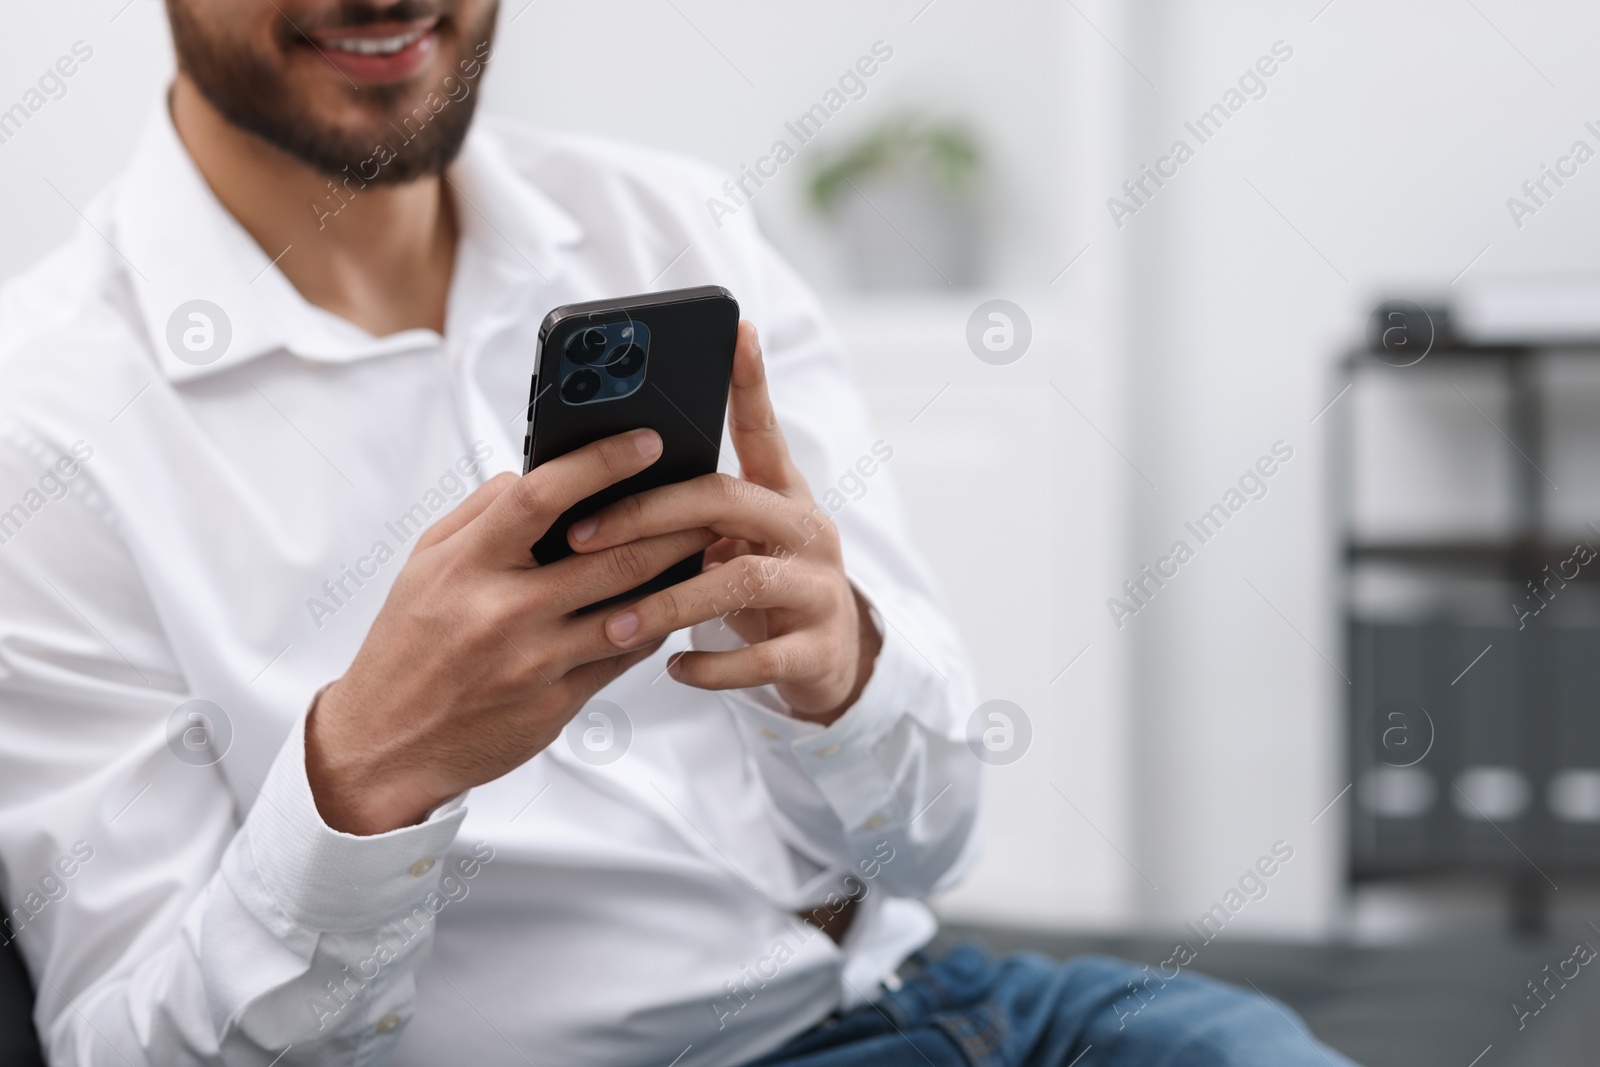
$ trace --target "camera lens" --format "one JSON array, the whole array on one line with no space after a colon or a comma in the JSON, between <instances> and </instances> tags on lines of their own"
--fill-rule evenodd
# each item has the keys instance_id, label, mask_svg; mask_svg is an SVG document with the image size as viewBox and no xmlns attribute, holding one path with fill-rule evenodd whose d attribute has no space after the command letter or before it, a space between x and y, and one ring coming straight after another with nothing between
<instances>
[{"instance_id":1,"label":"camera lens","mask_svg":"<svg viewBox=\"0 0 1600 1067\"><path fill-rule=\"evenodd\" d=\"M574 335L568 345L568 356L574 362L585 365L592 365L599 361L607 346L607 336L604 330L596 327L590 327Z\"/></svg>"},{"instance_id":2,"label":"camera lens","mask_svg":"<svg viewBox=\"0 0 1600 1067\"><path fill-rule=\"evenodd\" d=\"M605 365L611 375L618 378L626 378L637 374L643 367L645 360L645 351L638 344L628 344L619 347Z\"/></svg>"},{"instance_id":3,"label":"camera lens","mask_svg":"<svg viewBox=\"0 0 1600 1067\"><path fill-rule=\"evenodd\" d=\"M599 392L602 380L596 371L589 369L580 369L569 375L561 385L561 395L564 401L570 404L581 404L592 400Z\"/></svg>"}]
</instances>

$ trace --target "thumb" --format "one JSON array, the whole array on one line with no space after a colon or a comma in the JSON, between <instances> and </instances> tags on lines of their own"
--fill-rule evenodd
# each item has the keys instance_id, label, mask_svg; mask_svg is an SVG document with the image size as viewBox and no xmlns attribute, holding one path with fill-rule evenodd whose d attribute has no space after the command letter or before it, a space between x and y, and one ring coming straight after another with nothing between
<instances>
[{"instance_id":1,"label":"thumb","mask_svg":"<svg viewBox=\"0 0 1600 1067\"><path fill-rule=\"evenodd\" d=\"M740 321L730 382L729 405L729 425L731 438L744 479L781 493L804 488L804 480L792 463L771 402L759 339L754 325L748 321Z\"/></svg>"}]
</instances>

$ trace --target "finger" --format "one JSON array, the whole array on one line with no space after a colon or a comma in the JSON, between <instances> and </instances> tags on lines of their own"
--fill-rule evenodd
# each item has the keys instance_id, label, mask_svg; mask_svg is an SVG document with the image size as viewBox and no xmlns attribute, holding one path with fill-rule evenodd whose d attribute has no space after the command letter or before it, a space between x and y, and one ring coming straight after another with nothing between
<instances>
[{"instance_id":1,"label":"finger","mask_svg":"<svg viewBox=\"0 0 1600 1067\"><path fill-rule=\"evenodd\" d=\"M651 430L639 430L603 439L551 460L511 483L472 524L483 549L504 559L532 562L530 548L568 508L602 489L646 469L661 455L661 437Z\"/></svg>"},{"instance_id":2,"label":"finger","mask_svg":"<svg viewBox=\"0 0 1600 1067\"><path fill-rule=\"evenodd\" d=\"M724 652L688 651L675 655L669 663L668 672L674 679L686 685L709 690L751 688L809 677L823 666L814 641L802 634L791 634L753 644L743 648Z\"/></svg>"},{"instance_id":3,"label":"finger","mask_svg":"<svg viewBox=\"0 0 1600 1067\"><path fill-rule=\"evenodd\" d=\"M817 506L809 506L743 479L718 473L650 490L624 498L570 528L568 540L577 552L591 552L629 541L679 530L705 527L726 538L772 546L785 545L796 551L832 525Z\"/></svg>"},{"instance_id":4,"label":"finger","mask_svg":"<svg viewBox=\"0 0 1600 1067\"><path fill-rule=\"evenodd\" d=\"M756 329L748 320L739 322L730 386L728 416L730 435L745 479L781 493L806 491L804 480L792 462L770 398L763 358Z\"/></svg>"},{"instance_id":5,"label":"finger","mask_svg":"<svg viewBox=\"0 0 1600 1067\"><path fill-rule=\"evenodd\" d=\"M720 621L749 645L767 638L766 612L752 608L748 610L735 610L723 616ZM748 542L734 539L723 539L706 549L704 555L704 570L711 570L744 555L756 554L758 550Z\"/></svg>"},{"instance_id":6,"label":"finger","mask_svg":"<svg viewBox=\"0 0 1600 1067\"><path fill-rule=\"evenodd\" d=\"M516 476L509 472L502 472L473 491L467 498L421 534L415 547L413 553L444 541L477 518L485 509L515 481Z\"/></svg>"},{"instance_id":7,"label":"finger","mask_svg":"<svg viewBox=\"0 0 1600 1067\"><path fill-rule=\"evenodd\" d=\"M605 624L605 634L617 648L631 648L688 627L743 609L802 608L822 603L823 597L813 594L805 578L804 564L762 556L746 556L649 596L610 615Z\"/></svg>"},{"instance_id":8,"label":"finger","mask_svg":"<svg viewBox=\"0 0 1600 1067\"><path fill-rule=\"evenodd\" d=\"M707 567L728 562L737 557L755 553L756 549L750 542L742 539L723 538L707 548L705 552L705 563Z\"/></svg>"},{"instance_id":9,"label":"finger","mask_svg":"<svg viewBox=\"0 0 1600 1067\"><path fill-rule=\"evenodd\" d=\"M563 614L626 592L655 577L671 566L706 548L717 539L717 535L703 529L692 529L624 543L598 553L569 556L538 570L540 589L536 595L542 603Z\"/></svg>"},{"instance_id":10,"label":"finger","mask_svg":"<svg viewBox=\"0 0 1600 1067\"><path fill-rule=\"evenodd\" d=\"M753 644L768 638L767 612L756 608L749 608L732 611L720 617L716 623L729 629L747 644Z\"/></svg>"}]
</instances>

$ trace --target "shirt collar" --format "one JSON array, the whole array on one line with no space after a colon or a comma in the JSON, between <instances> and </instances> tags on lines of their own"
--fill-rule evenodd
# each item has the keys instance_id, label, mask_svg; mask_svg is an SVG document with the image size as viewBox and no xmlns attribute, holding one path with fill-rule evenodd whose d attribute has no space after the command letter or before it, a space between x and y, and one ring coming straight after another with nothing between
<instances>
[{"instance_id":1,"label":"shirt collar","mask_svg":"<svg viewBox=\"0 0 1600 1067\"><path fill-rule=\"evenodd\" d=\"M164 92L148 121L111 207L115 242L132 271L132 283L156 359L170 380L192 380L282 349L321 362L346 362L439 344L439 334L418 328L379 338L305 300L274 264L284 250L264 251L216 198L176 134ZM456 277L489 278L489 290L460 291L453 281L448 320L450 324L482 322L499 306L555 279L564 269L562 250L582 241L583 231L575 219L516 172L492 127L478 122L446 175L460 227ZM209 360L204 350L208 325L212 346L226 333L226 349ZM190 341L202 349L191 356L183 335L192 330Z\"/></svg>"}]
</instances>

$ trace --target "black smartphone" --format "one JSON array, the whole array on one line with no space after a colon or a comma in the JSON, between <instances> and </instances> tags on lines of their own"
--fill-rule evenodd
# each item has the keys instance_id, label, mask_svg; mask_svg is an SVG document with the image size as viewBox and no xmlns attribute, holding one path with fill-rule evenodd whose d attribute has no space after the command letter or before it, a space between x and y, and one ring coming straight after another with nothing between
<instances>
[{"instance_id":1,"label":"black smartphone","mask_svg":"<svg viewBox=\"0 0 1600 1067\"><path fill-rule=\"evenodd\" d=\"M739 319L738 303L724 288L709 286L617 299L568 305L552 310L540 326L535 375L530 390L524 472L597 440L643 427L655 430L663 440L663 453L652 466L579 502L563 514L531 550L541 565L569 556L568 529L574 523L629 495L716 472ZM703 553L697 553L629 592L583 609L589 611L669 587L700 574Z\"/></svg>"}]
</instances>

